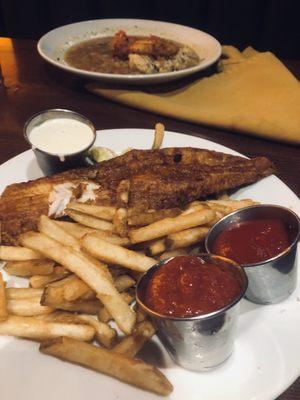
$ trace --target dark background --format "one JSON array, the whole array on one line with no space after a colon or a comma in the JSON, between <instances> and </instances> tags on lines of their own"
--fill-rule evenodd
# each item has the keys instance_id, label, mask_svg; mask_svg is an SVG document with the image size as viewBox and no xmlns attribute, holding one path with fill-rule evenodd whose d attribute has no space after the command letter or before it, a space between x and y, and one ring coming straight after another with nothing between
<instances>
[{"instance_id":1,"label":"dark background","mask_svg":"<svg viewBox=\"0 0 300 400\"><path fill-rule=\"evenodd\" d=\"M223 44L231 44L241 49L249 45L261 51L271 50L280 58L300 59L300 0L184 0L180 1L160 0L39 0L0 0L0 35L16 38L28 38L37 39L45 33L54 28L66 24L90 19L107 18L138 18L159 20L178 23L194 27L205 31L213 35Z\"/></svg>"}]
</instances>

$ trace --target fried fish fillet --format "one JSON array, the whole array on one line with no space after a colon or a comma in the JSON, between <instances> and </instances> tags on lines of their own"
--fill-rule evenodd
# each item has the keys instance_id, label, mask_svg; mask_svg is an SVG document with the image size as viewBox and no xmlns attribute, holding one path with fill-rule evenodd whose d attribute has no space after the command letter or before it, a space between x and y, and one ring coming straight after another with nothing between
<instances>
[{"instance_id":1,"label":"fried fish fillet","mask_svg":"<svg viewBox=\"0 0 300 400\"><path fill-rule=\"evenodd\" d=\"M189 202L226 190L236 188L242 185L252 183L274 172L274 165L266 157L258 157L251 160L218 152L192 148L168 148L159 150L133 150L123 155L91 167L75 169L51 176L23 183L12 184L6 188L0 199L1 240L3 244L18 244L18 235L29 230L36 230L39 216L44 214L56 218L64 215L64 210L67 204L71 201L87 202L101 205L117 205L118 184L125 179L130 181L130 192L127 206L138 210L159 209L184 206Z\"/></svg>"}]
</instances>

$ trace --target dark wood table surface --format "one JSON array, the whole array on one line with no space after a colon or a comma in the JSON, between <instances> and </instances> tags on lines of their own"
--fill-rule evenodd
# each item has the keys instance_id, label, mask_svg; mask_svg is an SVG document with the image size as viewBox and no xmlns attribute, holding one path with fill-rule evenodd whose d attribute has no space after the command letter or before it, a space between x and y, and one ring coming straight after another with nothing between
<instances>
[{"instance_id":1,"label":"dark wood table surface","mask_svg":"<svg viewBox=\"0 0 300 400\"><path fill-rule=\"evenodd\" d=\"M164 123L167 130L180 132L210 140L222 144L251 157L265 155L274 161L278 170L277 176L284 182L299 196L300 192L300 181L299 177L300 165L300 156L299 147L265 140L230 132L201 126L155 115L119 105L88 93L83 89L83 82L46 65L39 56L36 50L36 42L29 40L13 40L4 37L0 41L0 62L4 84L0 85L0 164L29 148L24 140L22 131L25 121L34 113L51 108L66 108L82 113L93 121L97 129L122 128L153 128L157 121ZM300 400L300 378L277 399L280 400ZM300 79L300 61L285 61L286 66Z\"/></svg>"}]
</instances>

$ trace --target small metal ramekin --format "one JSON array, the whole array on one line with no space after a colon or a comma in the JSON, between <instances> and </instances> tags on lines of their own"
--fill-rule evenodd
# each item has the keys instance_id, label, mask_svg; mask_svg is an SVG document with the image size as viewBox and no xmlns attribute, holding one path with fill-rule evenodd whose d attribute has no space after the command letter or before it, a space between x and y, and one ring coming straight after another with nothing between
<instances>
[{"instance_id":1,"label":"small metal ramekin","mask_svg":"<svg viewBox=\"0 0 300 400\"><path fill-rule=\"evenodd\" d=\"M79 113L65 109L50 109L38 113L34 115L25 123L24 130L24 135L25 139L33 149L39 165L45 175L49 175L67 170L78 167L82 167L88 165L88 151L94 144L96 137L96 131L94 126L91 121ZM44 151L37 148L30 142L30 133L33 128L48 120L58 118L65 118L74 119L84 123L91 128L93 135L93 139L87 147L75 153L65 154L55 154Z\"/></svg>"},{"instance_id":2,"label":"small metal ramekin","mask_svg":"<svg viewBox=\"0 0 300 400\"><path fill-rule=\"evenodd\" d=\"M209 314L191 317L171 317L160 314L147 307L144 300L145 290L153 273L172 258L160 262L149 269L140 279L137 285L136 292L136 298L139 305L151 318L157 330L157 334L172 358L177 364L186 369L197 371L208 371L222 364L232 353L238 316L238 306L247 288L247 277L243 269L237 264L232 261L225 258L206 254L200 254L197 256L208 262L220 263L231 269L235 274L240 283L241 289L240 295L232 302L225 307Z\"/></svg>"},{"instance_id":3,"label":"small metal ramekin","mask_svg":"<svg viewBox=\"0 0 300 400\"><path fill-rule=\"evenodd\" d=\"M299 239L300 229L300 224L299 217L292 211L285 207L274 205L255 205L238 210L226 216L219 221L212 227L207 235L205 242L205 246L208 253L212 254L212 245L217 235L222 231L240 222L258 219L267 219L274 218L282 220L288 230L290 239L290 245L282 252L274 257L258 263L246 264L242 264L248 277L249 283L245 296L249 300L258 304L273 304L284 300L294 291L297 281L297 263L296 259L297 249L297 243Z\"/></svg>"}]
</instances>

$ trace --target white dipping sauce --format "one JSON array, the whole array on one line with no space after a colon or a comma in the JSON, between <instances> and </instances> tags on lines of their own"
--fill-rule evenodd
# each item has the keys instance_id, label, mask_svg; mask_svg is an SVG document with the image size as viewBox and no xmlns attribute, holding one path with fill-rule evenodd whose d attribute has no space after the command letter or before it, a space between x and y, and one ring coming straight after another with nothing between
<instances>
[{"instance_id":1,"label":"white dipping sauce","mask_svg":"<svg viewBox=\"0 0 300 400\"><path fill-rule=\"evenodd\" d=\"M32 146L48 153L64 155L76 153L88 147L92 142L94 138L93 130L87 125L79 120L67 118L58 118L54 119L50 119L34 127L30 132L28 136Z\"/></svg>"}]
</instances>

